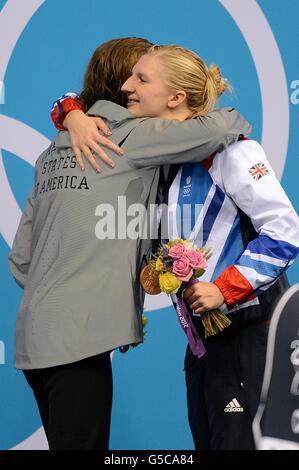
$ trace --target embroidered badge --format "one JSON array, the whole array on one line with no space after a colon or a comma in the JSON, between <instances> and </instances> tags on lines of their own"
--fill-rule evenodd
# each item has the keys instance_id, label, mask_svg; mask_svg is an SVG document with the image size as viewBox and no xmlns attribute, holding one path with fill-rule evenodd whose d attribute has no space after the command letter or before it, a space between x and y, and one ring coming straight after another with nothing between
<instances>
[{"instance_id":1,"label":"embroidered badge","mask_svg":"<svg viewBox=\"0 0 299 470\"><path fill-rule=\"evenodd\" d=\"M257 181L264 176L270 173L263 162L260 162L256 164L248 169L249 172L255 181Z\"/></svg>"},{"instance_id":2,"label":"embroidered badge","mask_svg":"<svg viewBox=\"0 0 299 470\"><path fill-rule=\"evenodd\" d=\"M183 188L183 197L190 196L191 188L192 177L191 176L187 176L185 180L185 184Z\"/></svg>"}]
</instances>

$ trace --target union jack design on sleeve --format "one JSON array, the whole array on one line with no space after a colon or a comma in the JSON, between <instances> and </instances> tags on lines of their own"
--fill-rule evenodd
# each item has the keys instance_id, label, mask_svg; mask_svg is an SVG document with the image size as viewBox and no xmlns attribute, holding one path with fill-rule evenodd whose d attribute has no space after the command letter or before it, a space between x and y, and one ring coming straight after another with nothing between
<instances>
[{"instance_id":1,"label":"union jack design on sleeve","mask_svg":"<svg viewBox=\"0 0 299 470\"><path fill-rule=\"evenodd\" d=\"M262 161L249 168L249 172L255 181L257 181L264 176L268 174L269 174L269 172L265 165L266 164Z\"/></svg>"}]
</instances>

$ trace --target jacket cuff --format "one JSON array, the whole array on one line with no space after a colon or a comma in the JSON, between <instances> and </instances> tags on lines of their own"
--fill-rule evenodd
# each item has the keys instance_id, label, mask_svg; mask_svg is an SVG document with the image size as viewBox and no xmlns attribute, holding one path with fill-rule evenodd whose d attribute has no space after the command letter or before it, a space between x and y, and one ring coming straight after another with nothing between
<instances>
[{"instance_id":1,"label":"jacket cuff","mask_svg":"<svg viewBox=\"0 0 299 470\"><path fill-rule=\"evenodd\" d=\"M62 100L57 100L56 104L52 112L51 113L51 117L54 124L57 129L61 131L65 131L66 130L63 124L65 118L70 111L77 110L82 110L82 112L84 108L83 105L78 99L69 97L71 98L66 98Z\"/></svg>"},{"instance_id":2,"label":"jacket cuff","mask_svg":"<svg viewBox=\"0 0 299 470\"><path fill-rule=\"evenodd\" d=\"M254 291L252 286L249 282L239 271L236 267L232 265L225 269L216 280L213 281L215 285L219 288L224 298L226 303L229 308L233 307L236 304L249 299L252 295Z\"/></svg>"}]
</instances>

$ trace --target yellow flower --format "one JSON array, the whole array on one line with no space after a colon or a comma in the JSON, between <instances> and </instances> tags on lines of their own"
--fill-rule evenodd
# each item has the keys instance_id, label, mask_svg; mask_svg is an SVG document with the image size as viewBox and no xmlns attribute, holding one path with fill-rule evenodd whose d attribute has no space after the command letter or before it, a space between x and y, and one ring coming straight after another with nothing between
<instances>
[{"instance_id":1,"label":"yellow flower","mask_svg":"<svg viewBox=\"0 0 299 470\"><path fill-rule=\"evenodd\" d=\"M190 244L189 240L181 239L175 239L169 242L164 246L168 249L169 249L173 246L178 244L182 244L189 247L190 245Z\"/></svg>"},{"instance_id":2,"label":"yellow flower","mask_svg":"<svg viewBox=\"0 0 299 470\"><path fill-rule=\"evenodd\" d=\"M161 291L166 293L168 294L173 293L177 293L182 283L173 273L167 272L166 273L160 274L159 277L159 283Z\"/></svg>"},{"instance_id":3,"label":"yellow flower","mask_svg":"<svg viewBox=\"0 0 299 470\"><path fill-rule=\"evenodd\" d=\"M164 265L161 257L159 257L156 259L155 266L155 270L159 272L164 270Z\"/></svg>"},{"instance_id":4,"label":"yellow flower","mask_svg":"<svg viewBox=\"0 0 299 470\"><path fill-rule=\"evenodd\" d=\"M148 321L145 315L143 313L142 316L142 322L143 336L143 340L147 334L147 333L146 329L145 329L148 323Z\"/></svg>"},{"instance_id":5,"label":"yellow flower","mask_svg":"<svg viewBox=\"0 0 299 470\"><path fill-rule=\"evenodd\" d=\"M145 315L143 313L142 316L142 327L144 328L148 323L148 321Z\"/></svg>"}]
</instances>

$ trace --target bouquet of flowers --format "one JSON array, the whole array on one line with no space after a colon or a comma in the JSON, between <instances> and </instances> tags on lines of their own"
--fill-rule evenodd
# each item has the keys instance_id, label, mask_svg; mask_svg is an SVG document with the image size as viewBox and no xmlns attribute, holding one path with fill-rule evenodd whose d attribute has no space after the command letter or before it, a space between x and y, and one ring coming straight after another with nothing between
<instances>
[{"instance_id":1,"label":"bouquet of flowers","mask_svg":"<svg viewBox=\"0 0 299 470\"><path fill-rule=\"evenodd\" d=\"M188 337L190 346L193 351L197 356L204 347L200 343L199 335L194 327L187 308L183 300L183 292L184 288L197 282L199 277L203 275L208 265L208 260L211 255L210 250L204 247L199 249L187 240L178 239L169 242L161 246L153 256L152 260L143 269L140 276L140 281L143 288L148 294L154 295L163 292L171 295L180 323ZM227 316L218 309L200 314L205 331L205 337L213 335L221 331L231 323Z\"/></svg>"}]
</instances>

